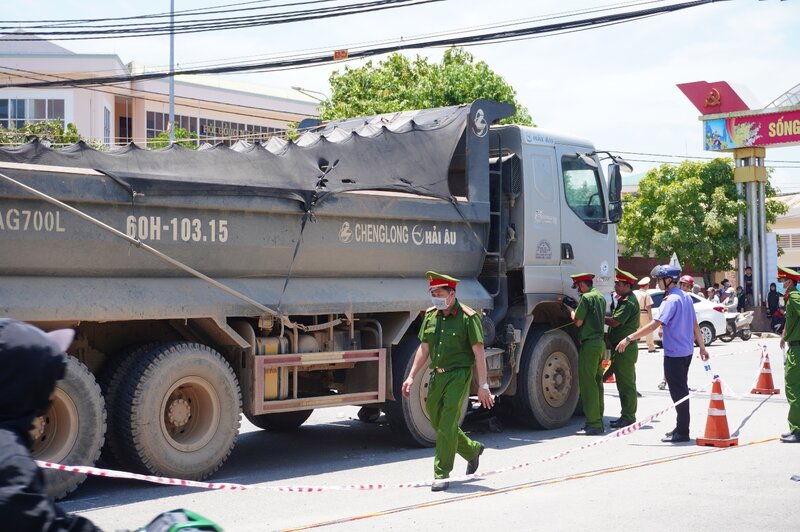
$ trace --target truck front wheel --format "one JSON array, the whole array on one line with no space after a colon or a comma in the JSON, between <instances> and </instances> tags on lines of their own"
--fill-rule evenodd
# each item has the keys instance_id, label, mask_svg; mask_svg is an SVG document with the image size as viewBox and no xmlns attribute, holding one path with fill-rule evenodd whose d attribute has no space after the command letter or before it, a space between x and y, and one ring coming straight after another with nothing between
<instances>
[{"instance_id":1,"label":"truck front wheel","mask_svg":"<svg viewBox=\"0 0 800 532\"><path fill-rule=\"evenodd\" d=\"M52 402L45 415L34 420L32 455L34 459L68 465L82 465L93 466L99 457L106 431L106 414L105 405L100 388L87 367L74 357L68 356L64 379L57 382ZM63 497L72 491L85 480L86 475L48 469L44 469L45 483L48 494L55 498Z\"/></svg>"},{"instance_id":2,"label":"truck front wheel","mask_svg":"<svg viewBox=\"0 0 800 532\"><path fill-rule=\"evenodd\" d=\"M525 345L523 352L516 393L513 397L514 412L522 423L533 428L547 429L558 428L568 423L574 412L579 398L578 377L578 353L575 345L567 333L557 329L545 335L542 330L532 332Z\"/></svg>"},{"instance_id":3,"label":"truck front wheel","mask_svg":"<svg viewBox=\"0 0 800 532\"><path fill-rule=\"evenodd\" d=\"M241 391L233 369L218 352L204 345L193 343L177 343L158 346L141 357L124 383L117 400L114 426L118 428L125 463L135 470L157 475L201 480L213 474L225 461L234 447L238 434L241 410Z\"/></svg>"}]
</instances>

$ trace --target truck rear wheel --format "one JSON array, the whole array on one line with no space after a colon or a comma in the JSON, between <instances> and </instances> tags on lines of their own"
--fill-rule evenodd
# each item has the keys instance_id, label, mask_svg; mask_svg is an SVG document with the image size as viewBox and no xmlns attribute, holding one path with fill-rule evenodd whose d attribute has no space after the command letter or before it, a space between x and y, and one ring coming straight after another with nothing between
<instances>
[{"instance_id":1,"label":"truck rear wheel","mask_svg":"<svg viewBox=\"0 0 800 532\"><path fill-rule=\"evenodd\" d=\"M108 361L98 375L98 382L105 398L107 412L112 414L108 416L107 423L108 427L105 442L101 454L102 459L109 467L121 467L126 463L122 449L124 445L120 439L120 431L116 424L118 419L113 413L119 408L120 389L124 386L125 381L140 358L157 346L154 344L148 344L143 346L131 348L126 350L116 357Z\"/></svg>"},{"instance_id":2,"label":"truck rear wheel","mask_svg":"<svg viewBox=\"0 0 800 532\"><path fill-rule=\"evenodd\" d=\"M405 444L420 447L431 447L435 445L436 433L431 424L426 405L427 396L430 379L430 364L426 365L417 376L412 387L410 397L403 397L402 392L402 384L412 367L416 350L420 343L416 336L409 336L403 338L396 348L392 349L392 372L394 401L387 401L383 407L392 430ZM468 398L463 405L461 421L466 413Z\"/></svg>"},{"instance_id":3,"label":"truck rear wheel","mask_svg":"<svg viewBox=\"0 0 800 532\"><path fill-rule=\"evenodd\" d=\"M550 429L560 427L568 423L576 408L579 395L578 380L578 353L575 345L567 333L560 330L555 330L547 334L540 330L533 332L526 342L523 352L516 393L513 397L514 412L517 418L524 424L533 428Z\"/></svg>"},{"instance_id":4,"label":"truck rear wheel","mask_svg":"<svg viewBox=\"0 0 800 532\"><path fill-rule=\"evenodd\" d=\"M133 469L158 475L200 480L212 475L225 461L234 447L238 434L241 410L241 391L233 369L218 352L202 344L190 343L177 343L158 346L140 357L120 390L115 416L114 425L118 429L125 463Z\"/></svg>"},{"instance_id":5,"label":"truck rear wheel","mask_svg":"<svg viewBox=\"0 0 800 532\"><path fill-rule=\"evenodd\" d=\"M106 413L104 400L99 386L87 367L74 357L68 355L66 372L64 378L56 383L53 400L45 415L34 421L35 429L33 435L32 455L36 459L60 464L93 466L99 457L106 431ZM86 479L86 475L48 469L43 471L48 494L55 498L62 498L73 490Z\"/></svg>"},{"instance_id":6,"label":"truck rear wheel","mask_svg":"<svg viewBox=\"0 0 800 532\"><path fill-rule=\"evenodd\" d=\"M254 425L258 428L278 432L284 432L298 429L310 416L314 409L291 412L286 412L256 415L245 413L245 417Z\"/></svg>"}]
</instances>

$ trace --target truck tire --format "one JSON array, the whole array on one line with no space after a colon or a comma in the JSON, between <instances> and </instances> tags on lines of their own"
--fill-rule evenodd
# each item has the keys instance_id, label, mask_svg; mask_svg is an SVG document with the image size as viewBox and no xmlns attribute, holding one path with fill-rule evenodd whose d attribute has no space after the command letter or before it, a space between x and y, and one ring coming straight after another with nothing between
<instances>
[{"instance_id":1,"label":"truck tire","mask_svg":"<svg viewBox=\"0 0 800 532\"><path fill-rule=\"evenodd\" d=\"M414 355L420 343L416 336L408 335L392 350L392 374L394 401L386 401L383 409L387 416L391 430L405 444L417 447L431 447L435 445L436 433L431 424L426 406L427 394L430 378L430 368L429 363L420 371L412 387L410 397L406 398L402 393L402 384L409 373L414 361ZM465 416L469 398L462 407L461 422Z\"/></svg>"},{"instance_id":2,"label":"truck tire","mask_svg":"<svg viewBox=\"0 0 800 532\"><path fill-rule=\"evenodd\" d=\"M112 468L118 468L125 465L122 441L120 439L120 431L116 424L118 419L114 414L120 406L118 400L120 393L120 389L124 386L126 378L130 375L132 369L139 359L157 345L152 343L147 345L127 349L117 356L105 363L98 376L98 383L105 399L106 409L109 414L107 420L107 432L104 445L101 452L101 458L104 464Z\"/></svg>"},{"instance_id":3,"label":"truck tire","mask_svg":"<svg viewBox=\"0 0 800 532\"><path fill-rule=\"evenodd\" d=\"M87 367L74 357L68 356L64 379L57 382L52 403L45 415L36 419L32 450L34 459L69 465L80 465L93 466L99 457L106 433L106 413L104 400L99 386ZM48 469L44 469L46 492L54 498L61 498L71 492L86 479L86 475Z\"/></svg>"},{"instance_id":4,"label":"truck tire","mask_svg":"<svg viewBox=\"0 0 800 532\"><path fill-rule=\"evenodd\" d=\"M312 414L313 409L300 411L255 415L244 412L245 416L252 424L261 429L270 430L276 432L286 432L298 429Z\"/></svg>"},{"instance_id":5,"label":"truck tire","mask_svg":"<svg viewBox=\"0 0 800 532\"><path fill-rule=\"evenodd\" d=\"M174 343L160 345L139 357L120 389L114 416L114 427L118 429L124 463L132 470L162 476L201 480L213 474L228 458L237 440L241 411L241 394L239 384L232 368L220 353L204 345L195 343Z\"/></svg>"},{"instance_id":6,"label":"truck tire","mask_svg":"<svg viewBox=\"0 0 800 532\"><path fill-rule=\"evenodd\" d=\"M562 330L554 330L546 335L542 329L532 332L525 343L518 378L517 392L513 397L514 415L526 426L539 429L551 429L563 426L569 422L576 409L579 397L578 378L578 351L570 336Z\"/></svg>"}]
</instances>

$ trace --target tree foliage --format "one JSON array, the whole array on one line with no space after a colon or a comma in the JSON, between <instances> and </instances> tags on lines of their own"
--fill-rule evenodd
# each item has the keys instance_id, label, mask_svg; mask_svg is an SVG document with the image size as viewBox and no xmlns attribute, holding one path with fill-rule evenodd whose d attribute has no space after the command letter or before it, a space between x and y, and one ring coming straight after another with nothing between
<instances>
[{"instance_id":1,"label":"tree foliage","mask_svg":"<svg viewBox=\"0 0 800 532\"><path fill-rule=\"evenodd\" d=\"M502 121L523 125L534 125L526 108L517 103L515 90L483 61L476 62L470 53L460 48L450 48L445 53L441 63L430 63L426 58L417 56L413 61L398 53L394 53L375 67L371 61L362 67L356 68L345 67L344 72L334 71L330 78L331 98L320 105L321 117L326 120L469 103L479 98L515 104L517 114Z\"/></svg>"},{"instance_id":2,"label":"tree foliage","mask_svg":"<svg viewBox=\"0 0 800 532\"><path fill-rule=\"evenodd\" d=\"M624 246L623 254L628 257L637 252L644 256L654 255L666 260L675 252L684 265L687 260L698 271L704 273L708 282L712 272L728 270L739 249L737 214L747 212L746 200L737 194L733 178L733 165L730 159L716 159L709 162L684 162L678 166L666 165L650 170L640 182L638 193L626 203L618 234L620 244ZM766 207L767 224L775 223L777 216L786 212L786 206L776 200L768 200ZM766 197L773 197L776 191L767 183Z\"/></svg>"},{"instance_id":3,"label":"tree foliage","mask_svg":"<svg viewBox=\"0 0 800 532\"><path fill-rule=\"evenodd\" d=\"M183 147L196 150L198 147L197 142L198 134L191 132L184 128L178 127L175 130L175 143L180 145ZM153 139L148 139L148 148L153 149L161 149L169 146L169 136L168 132L161 132Z\"/></svg>"},{"instance_id":4,"label":"tree foliage","mask_svg":"<svg viewBox=\"0 0 800 532\"><path fill-rule=\"evenodd\" d=\"M64 129L62 121L58 120L46 121L25 124L20 128L7 129L0 127L0 144L23 144L35 139L49 143L55 147L65 145L69 145L78 142L81 138L75 125L69 122Z\"/></svg>"}]
</instances>

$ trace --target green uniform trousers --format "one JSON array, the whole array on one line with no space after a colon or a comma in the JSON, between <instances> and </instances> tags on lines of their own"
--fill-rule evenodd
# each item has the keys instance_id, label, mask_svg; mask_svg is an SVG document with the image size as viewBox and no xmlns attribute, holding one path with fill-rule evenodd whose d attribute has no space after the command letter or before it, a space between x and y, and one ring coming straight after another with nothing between
<instances>
[{"instance_id":1,"label":"green uniform trousers","mask_svg":"<svg viewBox=\"0 0 800 532\"><path fill-rule=\"evenodd\" d=\"M459 423L463 405L469 391L472 378L472 368L455 368L444 373L434 373L430 385L427 397L427 408L433 427L436 431L436 443L434 463L434 478L448 478L453 468L455 455L457 453L468 461L476 457L480 450L480 444L472 440L459 428Z\"/></svg>"},{"instance_id":2,"label":"green uniform trousers","mask_svg":"<svg viewBox=\"0 0 800 532\"><path fill-rule=\"evenodd\" d=\"M606 348L604 340L600 339L588 340L583 341L579 352L578 371L580 393L584 414L586 418L586 426L596 428L604 428L603 422L604 400L603 375L602 362Z\"/></svg>"},{"instance_id":3,"label":"green uniform trousers","mask_svg":"<svg viewBox=\"0 0 800 532\"><path fill-rule=\"evenodd\" d=\"M635 365L638 359L638 346L637 342L631 342L622 353L612 352L612 364L621 406L621 419L627 423L631 423L635 422L638 402L637 400L636 377Z\"/></svg>"},{"instance_id":4,"label":"green uniform trousers","mask_svg":"<svg viewBox=\"0 0 800 532\"><path fill-rule=\"evenodd\" d=\"M789 406L788 420L790 432L795 433L800 433L800 346L795 347L790 347L787 351L787 357L784 366L786 395Z\"/></svg>"}]
</instances>

